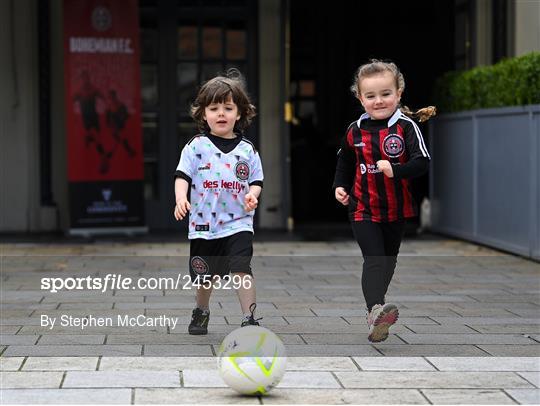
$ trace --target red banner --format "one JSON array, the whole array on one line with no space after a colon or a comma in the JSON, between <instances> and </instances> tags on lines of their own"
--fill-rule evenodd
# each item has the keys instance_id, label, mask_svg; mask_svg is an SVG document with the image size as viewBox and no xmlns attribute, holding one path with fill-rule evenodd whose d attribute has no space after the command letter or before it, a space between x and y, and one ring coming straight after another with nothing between
<instances>
[{"instance_id":1,"label":"red banner","mask_svg":"<svg viewBox=\"0 0 540 406\"><path fill-rule=\"evenodd\" d=\"M115 180L128 180L143 179L143 164L141 122L139 29L137 0L64 0L64 52L66 119L68 151L68 181Z\"/></svg>"},{"instance_id":2,"label":"red banner","mask_svg":"<svg viewBox=\"0 0 540 406\"><path fill-rule=\"evenodd\" d=\"M64 0L64 64L68 175L70 194L71 227L108 227L139 226L143 224L144 201L142 192L144 174L141 123L139 28L137 0Z\"/></svg>"}]
</instances>

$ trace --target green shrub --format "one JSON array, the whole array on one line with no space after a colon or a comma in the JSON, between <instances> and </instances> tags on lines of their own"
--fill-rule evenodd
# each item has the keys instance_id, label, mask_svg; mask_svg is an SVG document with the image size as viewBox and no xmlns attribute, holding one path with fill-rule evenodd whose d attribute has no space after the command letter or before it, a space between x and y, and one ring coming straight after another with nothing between
<instances>
[{"instance_id":1,"label":"green shrub","mask_svg":"<svg viewBox=\"0 0 540 406\"><path fill-rule=\"evenodd\" d=\"M540 104L540 52L533 52L522 56L503 60L491 66L479 66L466 71L459 71L447 72L437 80L435 88L435 98L438 109L442 112L451 112L484 108L533 104Z\"/></svg>"}]
</instances>

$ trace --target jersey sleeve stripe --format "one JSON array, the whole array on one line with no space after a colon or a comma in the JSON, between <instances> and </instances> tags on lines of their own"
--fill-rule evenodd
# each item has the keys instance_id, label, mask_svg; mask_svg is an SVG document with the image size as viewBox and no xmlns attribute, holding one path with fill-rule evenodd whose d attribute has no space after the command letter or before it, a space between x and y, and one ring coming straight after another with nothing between
<instances>
[{"instance_id":1,"label":"jersey sleeve stripe","mask_svg":"<svg viewBox=\"0 0 540 406\"><path fill-rule=\"evenodd\" d=\"M187 145L191 144L194 140L202 136L204 136L204 134L202 133L200 134L198 134L192 137L186 144Z\"/></svg>"},{"instance_id":2,"label":"jersey sleeve stripe","mask_svg":"<svg viewBox=\"0 0 540 406\"><path fill-rule=\"evenodd\" d=\"M420 149L424 157L431 159L426 146L421 132L419 128L416 123L412 119L407 116L403 114L402 113L401 118L404 120L408 121L412 124L416 134L418 140L419 146Z\"/></svg>"},{"instance_id":3,"label":"jersey sleeve stripe","mask_svg":"<svg viewBox=\"0 0 540 406\"><path fill-rule=\"evenodd\" d=\"M352 122L348 125L347 129L347 133L351 128L353 126L358 122L358 120L356 120Z\"/></svg>"},{"instance_id":4,"label":"jersey sleeve stripe","mask_svg":"<svg viewBox=\"0 0 540 406\"><path fill-rule=\"evenodd\" d=\"M254 152L257 152L257 150L254 144L249 140L245 137L242 137L241 142L245 142L249 144L253 149Z\"/></svg>"}]
</instances>

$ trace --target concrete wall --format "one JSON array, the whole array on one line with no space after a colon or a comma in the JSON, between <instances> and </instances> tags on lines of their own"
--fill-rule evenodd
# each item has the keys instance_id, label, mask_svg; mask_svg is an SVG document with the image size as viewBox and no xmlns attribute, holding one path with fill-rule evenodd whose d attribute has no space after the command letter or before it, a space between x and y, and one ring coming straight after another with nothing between
<instances>
[{"instance_id":1,"label":"concrete wall","mask_svg":"<svg viewBox=\"0 0 540 406\"><path fill-rule=\"evenodd\" d=\"M534 51L540 51L540 1L536 0L515 0L515 32L514 39L515 55L518 56Z\"/></svg>"},{"instance_id":2,"label":"concrete wall","mask_svg":"<svg viewBox=\"0 0 540 406\"><path fill-rule=\"evenodd\" d=\"M266 228L285 228L284 208L286 207L282 190L283 174L284 170L282 152L283 135L281 133L281 125L283 121L283 108L281 98L282 75L281 68L281 39L280 0L260 0L259 5L259 105L258 116L260 124L260 148L265 176L263 193L258 211L259 215L259 227Z\"/></svg>"},{"instance_id":3,"label":"concrete wall","mask_svg":"<svg viewBox=\"0 0 540 406\"><path fill-rule=\"evenodd\" d=\"M476 36L476 43L474 49L474 66L483 65L490 65L492 61L492 4L491 0L477 0L475 4L476 11L475 20L475 26L474 28Z\"/></svg>"},{"instance_id":4,"label":"concrete wall","mask_svg":"<svg viewBox=\"0 0 540 406\"><path fill-rule=\"evenodd\" d=\"M507 16L509 25L508 28L508 39L510 56L519 56L534 51L540 51L540 0L514 0L508 3L508 9ZM474 60L474 66L483 65L490 65L492 62L493 28L492 14L493 16L493 2L490 0L476 0L474 4L475 10L474 31L475 29Z\"/></svg>"},{"instance_id":5,"label":"concrete wall","mask_svg":"<svg viewBox=\"0 0 540 406\"><path fill-rule=\"evenodd\" d=\"M430 147L432 155L430 178L431 219L432 229L439 232L478 242L525 256L540 259L540 105L476 110L442 115L430 122Z\"/></svg>"},{"instance_id":6,"label":"concrete wall","mask_svg":"<svg viewBox=\"0 0 540 406\"><path fill-rule=\"evenodd\" d=\"M41 216L39 181L38 85L37 62L37 33L36 2L32 0L6 0L0 2L0 24L2 31L0 38L0 101L1 105L0 128L0 197L0 231L31 231L40 230L48 222Z\"/></svg>"}]
</instances>

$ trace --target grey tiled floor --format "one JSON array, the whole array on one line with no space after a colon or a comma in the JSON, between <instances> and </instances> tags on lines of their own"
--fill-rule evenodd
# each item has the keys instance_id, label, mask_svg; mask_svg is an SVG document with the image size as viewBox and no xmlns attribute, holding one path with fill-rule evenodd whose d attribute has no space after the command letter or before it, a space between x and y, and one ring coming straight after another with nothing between
<instances>
[{"instance_id":1,"label":"grey tiled floor","mask_svg":"<svg viewBox=\"0 0 540 406\"><path fill-rule=\"evenodd\" d=\"M540 404L540 264L467 243L440 239L405 240L387 300L400 306L400 318L386 343L369 344L361 288L361 257L355 242L257 242L252 266L257 281L258 315L263 317L262 324L282 337L289 355L288 370L279 387L262 399L237 397L217 375L215 354L223 337L239 326L241 315L234 291L221 289L212 297L209 335L201 337L189 336L186 331L194 301L190 289L115 289L104 292L81 290L50 292L40 289L41 277L105 277L108 273L136 279L144 277L173 277L187 274L188 245L167 243L6 244L2 246L0 359L2 403L236 403L257 404L304 403L341 404L345 403L482 404ZM96 326L83 329L72 326L41 326L42 314L60 319L61 315L107 317L116 320L118 315L177 318L178 326Z\"/></svg>"}]
</instances>

